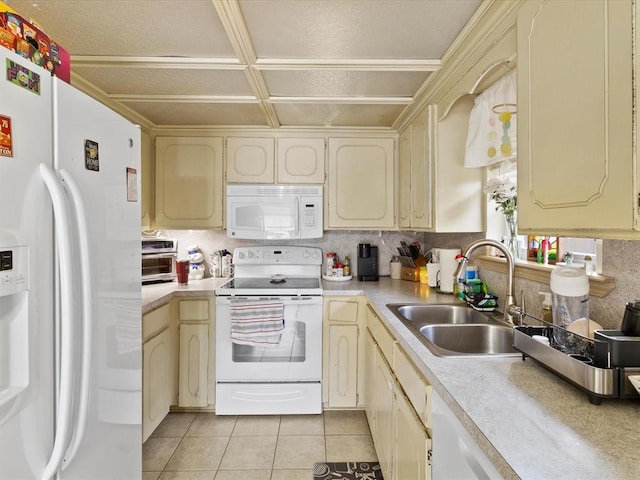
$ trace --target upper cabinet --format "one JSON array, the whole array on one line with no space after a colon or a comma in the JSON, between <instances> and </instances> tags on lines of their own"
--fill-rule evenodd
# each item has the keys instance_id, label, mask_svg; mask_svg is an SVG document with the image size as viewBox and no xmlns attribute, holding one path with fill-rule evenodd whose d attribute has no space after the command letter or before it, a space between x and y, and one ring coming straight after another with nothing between
<instances>
[{"instance_id":1,"label":"upper cabinet","mask_svg":"<svg viewBox=\"0 0 640 480\"><path fill-rule=\"evenodd\" d=\"M298 138L294 137L260 138L228 137L227 142L226 160L227 168L227 183L236 183L323 184L325 179L325 138ZM276 141L277 148L273 149Z\"/></svg>"},{"instance_id":2,"label":"upper cabinet","mask_svg":"<svg viewBox=\"0 0 640 480\"><path fill-rule=\"evenodd\" d=\"M518 169L519 231L578 236L596 236L606 238L638 238L638 185L639 177L635 150L634 109L635 72L633 62L634 18L632 1L575 0L559 2L533 1L525 2L518 12Z\"/></svg>"},{"instance_id":3,"label":"upper cabinet","mask_svg":"<svg viewBox=\"0 0 640 480\"><path fill-rule=\"evenodd\" d=\"M274 183L275 176L274 147L274 138L258 138L228 137L226 140L226 151L227 183Z\"/></svg>"},{"instance_id":4,"label":"upper cabinet","mask_svg":"<svg viewBox=\"0 0 640 480\"><path fill-rule=\"evenodd\" d=\"M443 233L450 232L479 232L484 230L484 218L483 211L485 198L482 192L483 168L464 168L464 157L470 110L473 105L473 97L465 94L456 101L442 120L437 119L437 108L434 104L426 107L400 135L399 144L399 228L405 229Z\"/></svg>"},{"instance_id":5,"label":"upper cabinet","mask_svg":"<svg viewBox=\"0 0 640 480\"><path fill-rule=\"evenodd\" d=\"M324 183L325 177L325 138L277 138L277 183L294 184L303 184L307 183L318 184Z\"/></svg>"},{"instance_id":6,"label":"upper cabinet","mask_svg":"<svg viewBox=\"0 0 640 480\"><path fill-rule=\"evenodd\" d=\"M155 222L156 227L173 228L219 228L223 226L223 201L224 197L223 170L223 139L218 137L156 137Z\"/></svg>"},{"instance_id":7,"label":"upper cabinet","mask_svg":"<svg viewBox=\"0 0 640 480\"><path fill-rule=\"evenodd\" d=\"M153 186L154 181L153 154L152 140L149 134L142 132L141 135L141 172L139 172L141 176L141 187L142 191L141 200L141 224L142 228L150 228L152 224L153 214L152 210L154 201L153 194L154 189Z\"/></svg>"},{"instance_id":8,"label":"upper cabinet","mask_svg":"<svg viewBox=\"0 0 640 480\"><path fill-rule=\"evenodd\" d=\"M329 138L328 166L327 221L325 228L389 229L395 227L394 186L394 138Z\"/></svg>"},{"instance_id":9,"label":"upper cabinet","mask_svg":"<svg viewBox=\"0 0 640 480\"><path fill-rule=\"evenodd\" d=\"M429 109L424 109L399 136L399 189L398 196L399 200L398 225L400 229L423 230L428 230L433 227L432 216L432 202L433 198L432 177L432 156L429 149L432 144L429 137L432 133L429 129Z\"/></svg>"}]
</instances>

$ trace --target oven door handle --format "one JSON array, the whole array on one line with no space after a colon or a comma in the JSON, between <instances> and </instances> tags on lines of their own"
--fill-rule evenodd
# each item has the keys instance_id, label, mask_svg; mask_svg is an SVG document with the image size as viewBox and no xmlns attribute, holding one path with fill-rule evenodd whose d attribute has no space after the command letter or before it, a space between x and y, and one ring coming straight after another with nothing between
<instances>
[{"instance_id":1,"label":"oven door handle","mask_svg":"<svg viewBox=\"0 0 640 480\"><path fill-rule=\"evenodd\" d=\"M279 301L283 303L286 308L287 305L291 306L309 304L322 304L322 296L285 296L281 297L275 296L218 296L216 302L219 304L229 304L244 302L258 301L262 302L267 301Z\"/></svg>"}]
</instances>

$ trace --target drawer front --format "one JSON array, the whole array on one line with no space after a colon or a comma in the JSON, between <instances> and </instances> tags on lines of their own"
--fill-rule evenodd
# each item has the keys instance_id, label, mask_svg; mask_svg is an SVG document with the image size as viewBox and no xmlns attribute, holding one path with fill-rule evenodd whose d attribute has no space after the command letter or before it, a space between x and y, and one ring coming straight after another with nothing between
<instances>
[{"instance_id":1,"label":"drawer front","mask_svg":"<svg viewBox=\"0 0 640 480\"><path fill-rule=\"evenodd\" d=\"M357 323L358 317L358 301L330 300L327 302L328 312L328 320L333 322L350 323Z\"/></svg>"},{"instance_id":2,"label":"drawer front","mask_svg":"<svg viewBox=\"0 0 640 480\"><path fill-rule=\"evenodd\" d=\"M205 321L209 319L209 300L180 300L179 305L179 311L180 321Z\"/></svg>"},{"instance_id":3,"label":"drawer front","mask_svg":"<svg viewBox=\"0 0 640 480\"><path fill-rule=\"evenodd\" d=\"M170 306L168 303L142 316L142 333L143 339L146 339L170 324Z\"/></svg>"},{"instance_id":4,"label":"drawer front","mask_svg":"<svg viewBox=\"0 0 640 480\"><path fill-rule=\"evenodd\" d=\"M391 367L393 368L393 349L395 341L373 309L369 306L367 310L367 325L373 336Z\"/></svg>"},{"instance_id":5,"label":"drawer front","mask_svg":"<svg viewBox=\"0 0 640 480\"><path fill-rule=\"evenodd\" d=\"M403 350L396 343L394 353L394 372L404 392L426 428L431 429L432 425L431 405L432 403L432 387L416 369L411 361Z\"/></svg>"}]
</instances>

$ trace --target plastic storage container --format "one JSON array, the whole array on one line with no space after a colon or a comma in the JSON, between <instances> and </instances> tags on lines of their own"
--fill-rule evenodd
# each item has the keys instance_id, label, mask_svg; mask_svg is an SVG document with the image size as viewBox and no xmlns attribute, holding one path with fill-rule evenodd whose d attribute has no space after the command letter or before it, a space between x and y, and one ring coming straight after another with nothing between
<instances>
[{"instance_id":1,"label":"plastic storage container","mask_svg":"<svg viewBox=\"0 0 640 480\"><path fill-rule=\"evenodd\" d=\"M566 329L574 322L579 319L589 319L589 281L584 269L569 267L557 267L551 272L550 285L552 293L552 308L553 324ZM560 334L555 338L560 347L570 348L567 339L570 338Z\"/></svg>"}]
</instances>

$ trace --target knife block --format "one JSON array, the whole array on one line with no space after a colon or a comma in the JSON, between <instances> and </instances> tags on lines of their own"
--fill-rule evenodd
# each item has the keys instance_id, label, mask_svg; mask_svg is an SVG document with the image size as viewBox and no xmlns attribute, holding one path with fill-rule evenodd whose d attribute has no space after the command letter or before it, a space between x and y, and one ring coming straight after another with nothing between
<instances>
[{"instance_id":1,"label":"knife block","mask_svg":"<svg viewBox=\"0 0 640 480\"><path fill-rule=\"evenodd\" d=\"M426 261L423 256L420 256L415 259L410 260L416 266L402 266L401 271L401 279L409 281L418 282L420 281L420 266L426 266Z\"/></svg>"},{"instance_id":2,"label":"knife block","mask_svg":"<svg viewBox=\"0 0 640 480\"><path fill-rule=\"evenodd\" d=\"M401 279L404 280L416 282L419 282L420 278L419 277L419 268L401 266Z\"/></svg>"}]
</instances>

